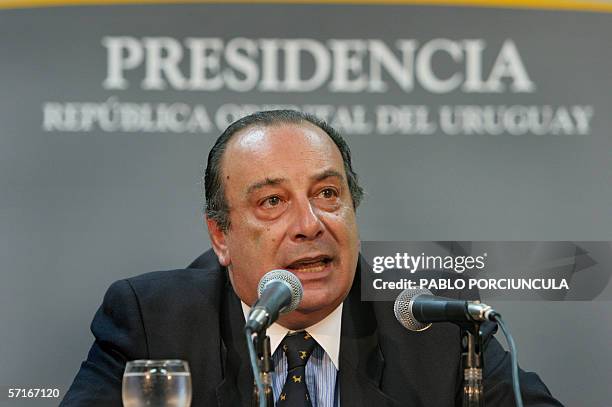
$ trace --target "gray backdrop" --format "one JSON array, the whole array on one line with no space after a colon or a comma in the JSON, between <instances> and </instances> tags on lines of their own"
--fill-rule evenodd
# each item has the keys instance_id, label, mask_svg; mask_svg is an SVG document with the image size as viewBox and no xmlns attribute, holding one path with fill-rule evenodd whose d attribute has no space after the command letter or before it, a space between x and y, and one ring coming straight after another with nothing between
<instances>
[{"instance_id":1,"label":"gray backdrop","mask_svg":"<svg viewBox=\"0 0 612 407\"><path fill-rule=\"evenodd\" d=\"M612 137L612 91L611 15L579 12L402 6L268 5L179 5L171 6L119 6L0 10L0 257L3 263L0 287L0 387L68 387L93 339L87 328L110 282L152 270L183 267L209 246L200 211L200 171L204 159L219 131L214 122L211 128L140 131L138 125L112 128L84 124L82 103L123 108L119 103L154 105L184 103L191 118L195 106L206 109L211 117L227 104L273 104L361 106L372 129L342 127L353 151L355 165L368 194L358 212L362 239L379 240L612 240ZM457 45L474 38L486 42L481 69L486 80L504 43L511 39L534 89L515 93L510 89L516 78L506 74L503 92L467 92L460 86L442 93L434 93L416 79L412 89L402 89L386 71L382 74L389 87L385 92L331 90L329 80L310 92L251 90L243 93L224 87L217 91L168 88L162 91L142 89L146 63L124 72L128 90L104 87L109 56L103 37L132 36L142 47L144 37L169 37L183 45L186 37L231 39L312 39L327 48L329 39L381 40L398 56L397 39L414 39L419 49L435 38ZM504 313L516 338L522 367L539 373L555 395L569 406L611 406L612 322L610 302L596 299L588 302L503 302L495 304ZM532 131L515 132L526 116L513 116L502 134L464 129L453 135L438 128L429 134L378 133L375 115L381 105L422 105L428 107L432 123L441 106L524 106L552 107L557 120L540 134ZM465 71L465 48L456 60L443 50L431 57L432 74L444 79ZM585 106L593 113L586 128L562 112ZM303 57L304 78L317 69L311 58ZM11 405L56 405L54 401L4 402ZM69 117L73 101L82 116L75 125ZM179 67L187 73L190 60L185 56Z\"/></svg>"}]
</instances>

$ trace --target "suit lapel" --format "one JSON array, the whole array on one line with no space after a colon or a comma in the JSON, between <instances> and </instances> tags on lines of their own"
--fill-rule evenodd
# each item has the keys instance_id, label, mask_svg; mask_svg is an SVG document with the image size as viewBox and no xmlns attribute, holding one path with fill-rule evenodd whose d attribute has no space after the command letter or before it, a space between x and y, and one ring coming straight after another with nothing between
<instances>
[{"instance_id":1,"label":"suit lapel","mask_svg":"<svg viewBox=\"0 0 612 407\"><path fill-rule=\"evenodd\" d=\"M222 307L221 328L221 333L223 341L222 357L223 363L223 373L224 379L218 385L216 389L217 399L219 407L240 406L247 407L251 406L253 385L253 376L249 360L245 337L243 332L244 324L244 318L239 299L233 290L228 281Z\"/></svg>"},{"instance_id":2,"label":"suit lapel","mask_svg":"<svg viewBox=\"0 0 612 407\"><path fill-rule=\"evenodd\" d=\"M340 404L344 406L399 406L400 404L381 390L381 384L385 362L379 345L377 325L375 315L370 303L361 301L361 294L360 273L358 272L350 292L345 300L343 308L340 353L339 379L340 383ZM360 264L357 269L360 271Z\"/></svg>"}]
</instances>

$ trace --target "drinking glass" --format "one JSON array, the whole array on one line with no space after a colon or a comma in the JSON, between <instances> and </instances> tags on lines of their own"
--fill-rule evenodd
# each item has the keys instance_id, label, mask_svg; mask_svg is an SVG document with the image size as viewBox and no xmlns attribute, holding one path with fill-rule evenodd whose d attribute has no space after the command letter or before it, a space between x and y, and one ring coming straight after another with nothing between
<instances>
[{"instance_id":1,"label":"drinking glass","mask_svg":"<svg viewBox=\"0 0 612 407\"><path fill-rule=\"evenodd\" d=\"M191 403L192 389L189 367L187 361L177 360L136 360L127 362L122 383L122 398L124 407L189 407Z\"/></svg>"}]
</instances>

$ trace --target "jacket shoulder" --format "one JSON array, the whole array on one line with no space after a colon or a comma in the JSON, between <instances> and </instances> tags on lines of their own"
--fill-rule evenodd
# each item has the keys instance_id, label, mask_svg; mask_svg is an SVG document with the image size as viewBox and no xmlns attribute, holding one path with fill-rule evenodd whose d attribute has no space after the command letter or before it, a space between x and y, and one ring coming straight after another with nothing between
<instances>
[{"instance_id":1,"label":"jacket shoulder","mask_svg":"<svg viewBox=\"0 0 612 407\"><path fill-rule=\"evenodd\" d=\"M191 295L198 293L209 299L218 298L227 282L227 275L225 270L219 263L213 251L209 250L200 256L188 268L150 272L126 279L127 282L141 302L148 299L157 301L161 298L166 298L175 302L180 298L187 299L195 296Z\"/></svg>"}]
</instances>

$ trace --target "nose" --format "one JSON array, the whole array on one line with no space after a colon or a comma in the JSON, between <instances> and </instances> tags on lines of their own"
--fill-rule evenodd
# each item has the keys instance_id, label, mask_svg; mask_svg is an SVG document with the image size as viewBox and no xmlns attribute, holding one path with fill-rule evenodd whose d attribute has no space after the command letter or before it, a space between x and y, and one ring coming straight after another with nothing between
<instances>
[{"instance_id":1,"label":"nose","mask_svg":"<svg viewBox=\"0 0 612 407\"><path fill-rule=\"evenodd\" d=\"M308 199L302 199L304 200L295 201L295 206L294 217L290 231L292 239L296 241L306 241L313 240L321 236L324 230L324 226L316 210Z\"/></svg>"}]
</instances>

